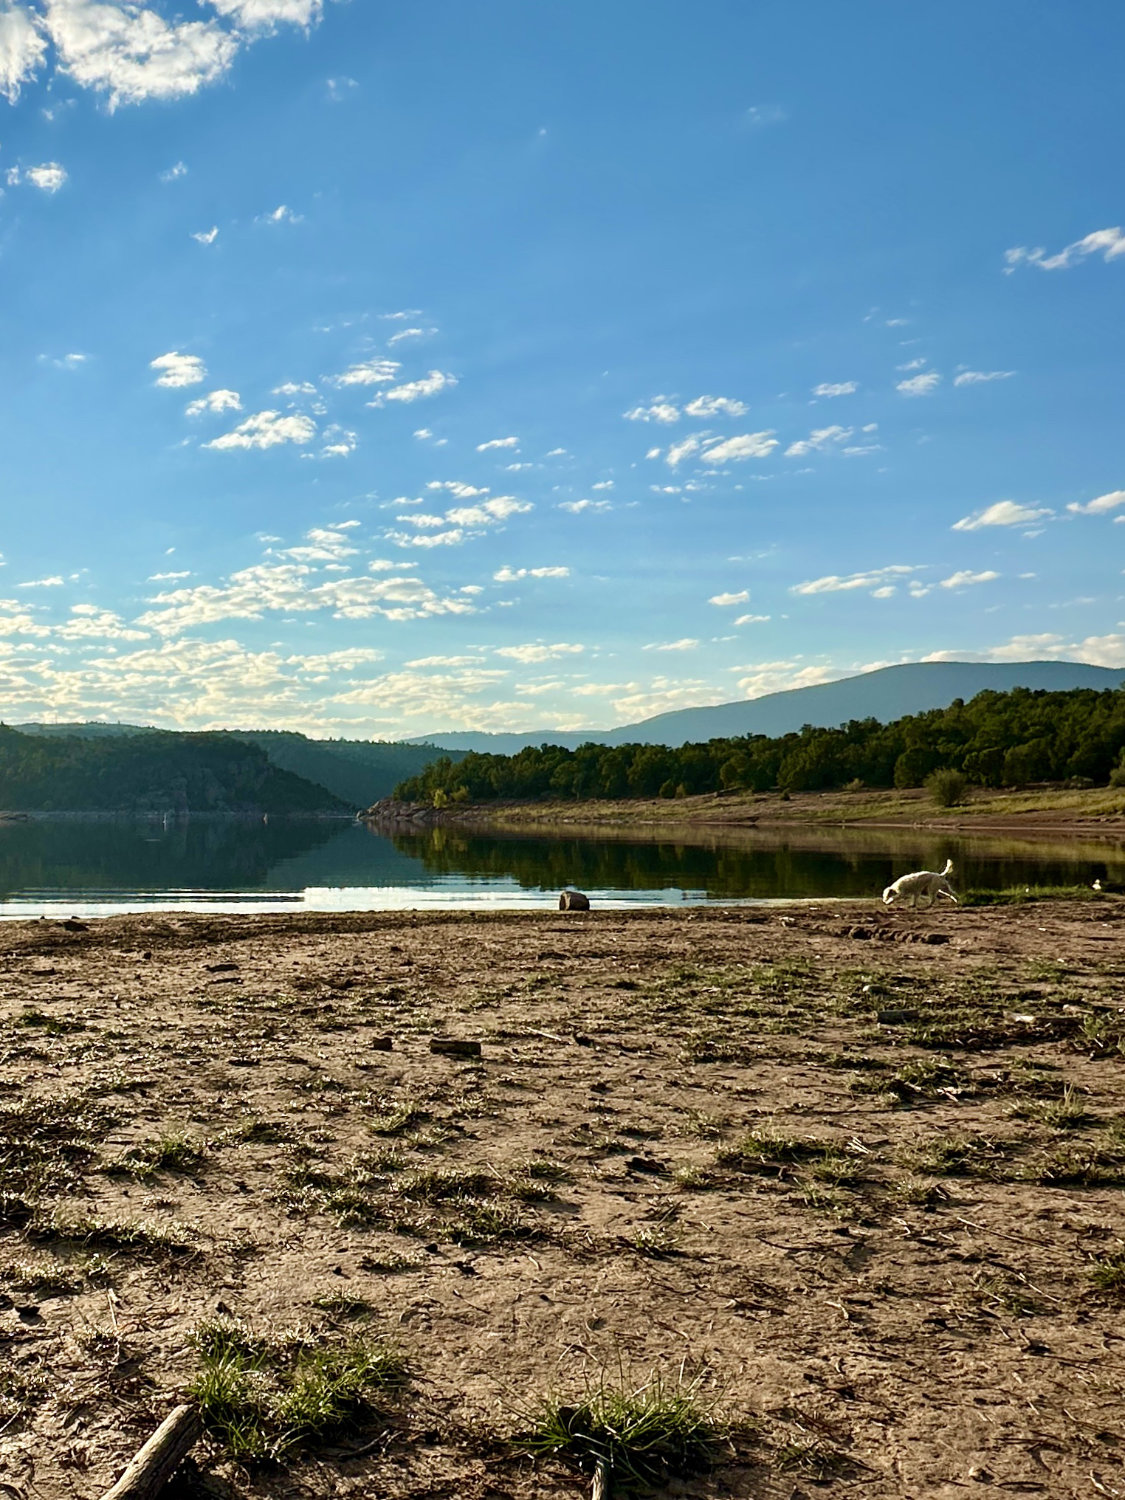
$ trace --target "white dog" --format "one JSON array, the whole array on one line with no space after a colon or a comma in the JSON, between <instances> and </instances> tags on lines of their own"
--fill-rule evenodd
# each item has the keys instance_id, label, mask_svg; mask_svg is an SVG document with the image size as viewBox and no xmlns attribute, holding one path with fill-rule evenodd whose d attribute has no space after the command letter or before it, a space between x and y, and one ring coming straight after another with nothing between
<instances>
[{"instance_id":1,"label":"white dog","mask_svg":"<svg viewBox=\"0 0 1125 1500\"><path fill-rule=\"evenodd\" d=\"M948 858L942 872L919 871L903 875L884 890L882 898L885 905L889 907L896 902L909 897L911 906L916 908L919 896L928 896L930 906L934 904L939 896L944 896L957 905L957 898L949 884L948 878L953 872L953 862Z\"/></svg>"}]
</instances>

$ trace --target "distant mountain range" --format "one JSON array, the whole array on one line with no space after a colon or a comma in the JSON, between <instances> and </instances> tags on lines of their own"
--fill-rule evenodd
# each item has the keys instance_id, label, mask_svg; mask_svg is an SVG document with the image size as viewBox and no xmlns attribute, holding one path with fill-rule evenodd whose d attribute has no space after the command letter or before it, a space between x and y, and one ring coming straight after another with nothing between
<instances>
[{"instance_id":1,"label":"distant mountain range","mask_svg":"<svg viewBox=\"0 0 1125 1500\"><path fill-rule=\"evenodd\" d=\"M714 706L669 712L611 730L560 731L545 729L514 733L434 732L426 741L447 751L513 754L526 747L547 743L573 749L584 743L679 745L705 742L714 738L758 734L774 737L801 730L802 726L831 727L872 717L886 724L907 715L949 706L956 699L968 700L985 690L1005 692L1017 687L1051 691L1090 688L1103 691L1123 685L1125 671L1070 662L1033 661L1006 663L935 662L896 665L832 682Z\"/></svg>"}]
</instances>

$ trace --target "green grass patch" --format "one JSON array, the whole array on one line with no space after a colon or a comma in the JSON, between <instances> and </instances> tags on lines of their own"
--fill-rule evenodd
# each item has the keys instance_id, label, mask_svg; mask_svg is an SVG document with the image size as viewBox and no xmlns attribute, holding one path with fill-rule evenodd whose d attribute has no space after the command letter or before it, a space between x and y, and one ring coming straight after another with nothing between
<instances>
[{"instance_id":1,"label":"green grass patch","mask_svg":"<svg viewBox=\"0 0 1125 1500\"><path fill-rule=\"evenodd\" d=\"M246 1461L277 1460L296 1450L311 1448L367 1422L405 1387L408 1370L402 1354L389 1342L357 1337L341 1343L303 1333L268 1338L254 1334L242 1324L222 1319L200 1324L192 1338L200 1364L187 1392L198 1407L205 1426L233 1457Z\"/></svg>"},{"instance_id":2,"label":"green grass patch","mask_svg":"<svg viewBox=\"0 0 1125 1500\"><path fill-rule=\"evenodd\" d=\"M718 1461L731 1434L731 1426L703 1396L696 1382L673 1383L656 1376L634 1390L602 1383L571 1402L553 1396L544 1398L522 1413L527 1425L511 1440L516 1450L539 1458L558 1458L588 1475L603 1468L613 1492L623 1493L660 1487L673 1478L684 1478L707 1471Z\"/></svg>"}]
</instances>

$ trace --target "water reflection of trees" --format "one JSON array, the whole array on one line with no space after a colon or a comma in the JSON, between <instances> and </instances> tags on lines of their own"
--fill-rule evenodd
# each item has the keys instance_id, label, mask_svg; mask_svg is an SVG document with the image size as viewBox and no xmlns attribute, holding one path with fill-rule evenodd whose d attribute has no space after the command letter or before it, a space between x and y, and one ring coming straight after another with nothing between
<instances>
[{"instance_id":1,"label":"water reflection of trees","mask_svg":"<svg viewBox=\"0 0 1125 1500\"><path fill-rule=\"evenodd\" d=\"M284 860L317 848L340 832L340 822L276 819L269 822L231 818L199 818L168 822L120 819L84 820L34 820L24 823L0 823L0 894L6 896L35 890L120 891L176 889L233 890L265 887L271 868Z\"/></svg>"},{"instance_id":2,"label":"water reflection of trees","mask_svg":"<svg viewBox=\"0 0 1125 1500\"><path fill-rule=\"evenodd\" d=\"M552 889L570 884L589 889L635 891L674 888L703 891L714 898L828 898L875 894L904 870L922 867L939 868L948 854L957 862L959 882L966 886L994 887L1021 884L1077 884L1107 873L1106 864L1092 863L1080 853L1068 858L1057 849L1041 860L1024 853L1016 855L986 854L944 839L938 847L905 851L895 839L882 848L822 847L795 846L786 841L754 847L692 844L669 841L632 842L568 837L534 838L497 837L447 828L394 836L395 848L417 859L433 875L515 879L522 887Z\"/></svg>"}]
</instances>

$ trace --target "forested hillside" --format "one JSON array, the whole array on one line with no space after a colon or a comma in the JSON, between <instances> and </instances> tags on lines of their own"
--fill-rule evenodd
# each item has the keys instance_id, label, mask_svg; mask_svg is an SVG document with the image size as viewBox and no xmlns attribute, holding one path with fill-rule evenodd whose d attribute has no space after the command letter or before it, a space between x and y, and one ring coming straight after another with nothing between
<instances>
[{"instance_id":1,"label":"forested hillside","mask_svg":"<svg viewBox=\"0 0 1125 1500\"><path fill-rule=\"evenodd\" d=\"M297 732L276 730L230 730L221 732L264 750L274 765L325 788L354 808L361 808L390 794L397 782L416 774L443 752L428 743L370 741L341 739L315 740ZM98 740L172 732L120 723L88 722L61 724L40 722L15 725L16 730L30 735ZM458 761L460 753L444 752Z\"/></svg>"},{"instance_id":2,"label":"forested hillside","mask_svg":"<svg viewBox=\"0 0 1125 1500\"><path fill-rule=\"evenodd\" d=\"M108 811L142 813L298 813L348 812L349 807L327 790L275 766L261 748L219 733L186 734L156 731L91 738L25 734L0 725L0 811Z\"/></svg>"},{"instance_id":3,"label":"forested hillside","mask_svg":"<svg viewBox=\"0 0 1125 1500\"><path fill-rule=\"evenodd\" d=\"M674 749L650 745L583 745L574 751L547 744L509 756L469 753L457 764L441 758L395 789L398 798L420 801L482 801L491 799L675 797L722 790L793 791L843 787L855 781L871 787L916 787L937 769L955 768L976 784L995 787L1080 778L1104 784L1125 750L1125 692L1079 689L1060 693L1019 689L1004 693L986 692L944 708L907 716L885 725L867 718L833 729L808 727L779 737L753 736L715 739Z\"/></svg>"}]
</instances>

